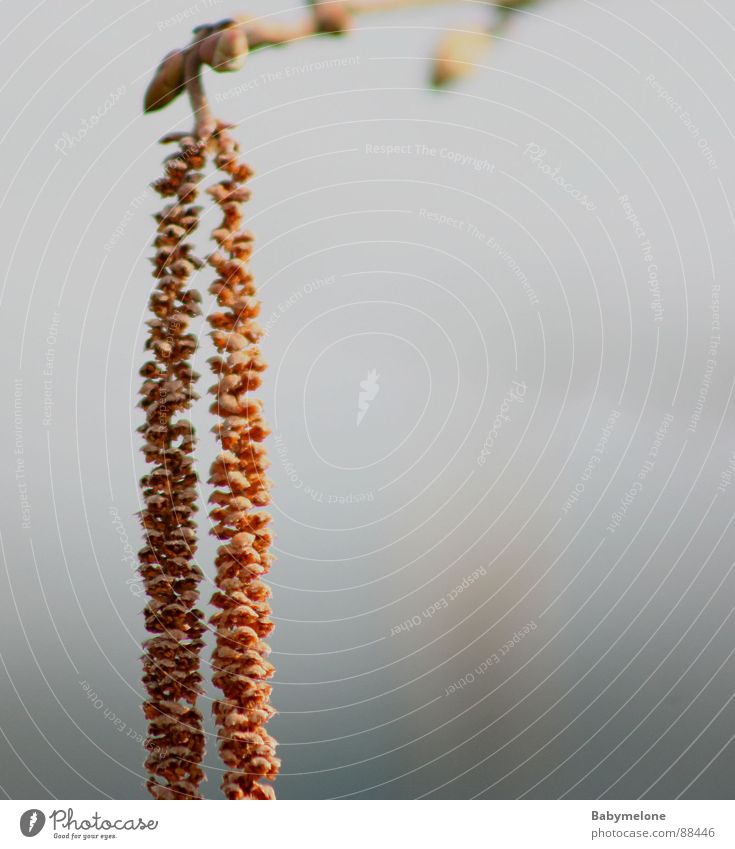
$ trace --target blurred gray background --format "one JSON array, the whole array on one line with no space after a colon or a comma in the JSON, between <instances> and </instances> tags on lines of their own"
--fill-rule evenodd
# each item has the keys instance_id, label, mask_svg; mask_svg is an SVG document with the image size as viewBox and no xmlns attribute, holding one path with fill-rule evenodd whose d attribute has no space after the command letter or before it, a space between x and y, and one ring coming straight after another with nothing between
<instances>
[{"instance_id":1,"label":"blurred gray background","mask_svg":"<svg viewBox=\"0 0 735 849\"><path fill-rule=\"evenodd\" d=\"M735 12L726 0L550 0L529 7L491 47L475 74L441 93L426 86L441 31L468 28L490 17L484 4L466 2L364 17L345 39L315 39L253 55L239 74L205 75L216 112L233 123L255 177L247 222L258 238L252 266L262 294L269 370L263 394L270 423L277 561L272 571L276 718L270 723L283 759L281 798L732 798L735 638L733 368ZM5 411L2 420L0 788L9 798L144 798L139 642L145 637L135 570L139 474L137 391L157 198L147 185L160 174L161 134L190 124L184 99L155 115L140 114L144 87L162 54L189 41L191 26L236 12L296 14L291 3L160 0L137 3L48 2L4 4L1 211L3 217L2 346ZM196 410L202 471L215 453L204 399ZM205 794L217 798L220 769L210 737ZM210 384L206 328L199 324L202 396ZM204 539L199 562L211 580L214 542ZM366 380L375 395L358 425L359 396ZM201 238L215 225L207 207Z\"/></svg>"}]
</instances>

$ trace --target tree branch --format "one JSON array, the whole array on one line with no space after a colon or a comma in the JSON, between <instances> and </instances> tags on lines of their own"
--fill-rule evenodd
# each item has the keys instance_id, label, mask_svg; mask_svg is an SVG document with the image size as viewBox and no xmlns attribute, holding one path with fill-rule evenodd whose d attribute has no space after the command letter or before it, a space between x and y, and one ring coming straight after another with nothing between
<instances>
[{"instance_id":1,"label":"tree branch","mask_svg":"<svg viewBox=\"0 0 735 849\"><path fill-rule=\"evenodd\" d=\"M201 140L208 140L219 127L206 98L201 79L201 67L206 64L218 73L239 70L248 51L270 46L277 46L318 34L342 35L351 29L353 15L374 12L382 12L421 6L450 4L454 0L308 0L310 13L297 23L287 24L240 16L197 27L194 31L194 39L187 48L170 52L160 64L146 92L144 107L146 112L162 108L184 91L188 92L195 118L194 135ZM510 15L519 7L529 5L536 0L497 0L487 5L502 14L495 27L488 28L488 35L504 28ZM449 80L456 76L456 61L450 56L437 58L449 68L434 77ZM467 52L465 45L451 46L451 51Z\"/></svg>"}]
</instances>

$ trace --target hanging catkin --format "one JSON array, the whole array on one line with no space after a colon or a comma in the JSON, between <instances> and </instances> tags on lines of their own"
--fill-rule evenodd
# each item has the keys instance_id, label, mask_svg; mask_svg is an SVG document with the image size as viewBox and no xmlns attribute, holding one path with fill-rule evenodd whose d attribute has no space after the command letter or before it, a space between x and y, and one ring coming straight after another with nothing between
<instances>
[{"instance_id":1,"label":"hanging catkin","mask_svg":"<svg viewBox=\"0 0 735 849\"><path fill-rule=\"evenodd\" d=\"M251 252L251 236L240 229L249 169L237 159L238 144L211 110L199 74L205 65L216 72L236 71L255 49L298 41L315 34L344 35L351 27L353 13L410 5L414 0L394 0L384 3L342 3L335 0L310 0L308 16L291 24L243 15L196 27L189 46L169 52L157 68L143 98L145 112L155 112L188 92L195 121L191 136L175 133L163 141L179 141L181 150L167 160L166 176L155 185L161 196L177 198L159 217L155 273L159 283L149 302L154 317L147 346L155 357L142 368L145 453L154 470L141 480L146 506L141 515L148 543L140 553L141 571L150 600L145 610L146 628L155 635L145 643L144 682L149 695L144 707L149 723L148 789L156 799L199 798L204 737L196 699L202 688L199 661L204 627L202 614L196 607L201 572L194 563L196 476L192 461L194 435L190 423L175 417L191 405L195 376L188 362L196 347L195 336L186 333L189 318L199 314L199 294L186 286L191 273L201 266L185 240L198 224L198 208L193 205L207 154L212 153L223 178L208 191L223 213L223 223L211 233L219 248L207 259L218 275L210 288L221 309L208 316L217 355L209 361L217 378L211 410L219 419L214 429L221 449L211 468L213 533L219 540L211 623L217 637L212 666L213 682L223 693L213 706L221 756L226 768L221 787L227 799L275 799L271 783L280 769L275 741L264 728L274 711L270 704L272 667L265 639L273 628L268 600L271 592L262 579L271 566L269 516L259 509L270 504L262 404L250 394L259 387L265 366L257 346L263 332L256 320L260 306L247 265ZM446 82L464 70L467 51L481 40L462 37L443 51L435 82ZM531 0L499 0L498 5L507 11Z\"/></svg>"},{"instance_id":2,"label":"hanging catkin","mask_svg":"<svg viewBox=\"0 0 735 849\"><path fill-rule=\"evenodd\" d=\"M269 434L262 417L262 404L250 394L261 385L261 372L266 369L257 344L263 332L256 320L260 305L246 264L251 252L251 236L242 230L242 203L250 195L244 184L251 172L238 161L236 140L223 128L214 137L217 167L227 176L208 190L223 212L223 222L211 235L221 248L208 258L218 275L210 288L222 310L208 316L218 354L209 361L218 380L211 390L216 397L210 411L221 418L214 427L221 449L211 468L213 533L221 542L216 555L216 587L211 604L220 610L210 619L217 635L213 660L213 682L223 693L213 706L221 756L226 768L221 788L228 799L273 800L273 787L260 779L274 780L281 764L275 755L276 742L263 727L274 713L269 703L273 668L266 658L270 650L264 641L273 628L268 600L271 590L260 580L271 565L271 534L267 527L270 517L257 509L269 505L269 483L265 475L267 462L262 440Z\"/></svg>"},{"instance_id":3,"label":"hanging catkin","mask_svg":"<svg viewBox=\"0 0 735 849\"><path fill-rule=\"evenodd\" d=\"M153 263L157 285L150 298L151 317L146 348L154 357L142 367L141 404L147 419L139 429L144 435L144 455L154 468L140 480L146 505L140 515L147 545L140 551L140 570L149 600L144 612L146 629L155 635L144 643L143 680L148 696L143 707L148 723L146 770L150 773L146 786L155 799L201 798L199 787L204 775L200 766L205 748L201 714L195 704L201 689L200 654L204 629L203 614L196 607L201 571L193 561L196 550L196 474L193 467L194 431L189 421L179 417L197 396L191 387L197 378L189 362L196 348L196 336L186 331L190 318L200 313L198 292L188 287L189 277L203 263L192 255L188 236L197 226L199 209L193 205L205 158L203 146L190 137L179 138L180 150L166 159L166 175L153 185L160 195L174 199L157 217L158 226Z\"/></svg>"}]
</instances>

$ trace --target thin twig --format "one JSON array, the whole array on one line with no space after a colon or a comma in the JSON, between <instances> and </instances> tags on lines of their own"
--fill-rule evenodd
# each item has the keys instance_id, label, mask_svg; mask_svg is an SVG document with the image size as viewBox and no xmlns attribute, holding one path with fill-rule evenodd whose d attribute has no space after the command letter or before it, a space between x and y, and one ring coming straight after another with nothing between
<instances>
[{"instance_id":1,"label":"thin twig","mask_svg":"<svg viewBox=\"0 0 735 849\"><path fill-rule=\"evenodd\" d=\"M216 127L216 122L203 87L201 77L201 69L202 63L199 51L199 38L186 51L184 70L187 91L189 95L195 122L195 135L199 138L205 140L211 136Z\"/></svg>"}]
</instances>

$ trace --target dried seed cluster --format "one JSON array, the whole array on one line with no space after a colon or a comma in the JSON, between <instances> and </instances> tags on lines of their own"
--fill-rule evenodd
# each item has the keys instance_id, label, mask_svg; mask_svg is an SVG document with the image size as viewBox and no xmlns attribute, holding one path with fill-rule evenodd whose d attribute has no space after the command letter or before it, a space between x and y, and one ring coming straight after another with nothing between
<instances>
[{"instance_id":1,"label":"dried seed cluster","mask_svg":"<svg viewBox=\"0 0 735 849\"><path fill-rule=\"evenodd\" d=\"M219 611L210 619L216 631L216 648L213 655L213 682L223 693L213 707L218 730L220 754L227 769L221 786L227 799L273 799L273 787L261 779L274 780L281 764L275 754L276 742L263 727L274 713L269 703L271 687L268 681L274 670L266 658L270 650L264 641L273 628L268 600L270 591L261 579L271 566L269 515L257 509L270 504L269 483L264 473L268 465L262 440L269 434L262 417L262 405L249 394L260 386L264 364L257 344L263 332L256 320L260 306L248 267L252 237L242 230L242 204L250 195L244 185L251 171L237 159L237 141L224 129L214 136L216 164L225 177L208 190L223 213L222 223L211 235L220 248L208 258L218 275L209 289L222 309L208 316L218 354L209 361L218 382L210 389L216 397L210 410L220 418L214 429L222 449L211 467L213 533L221 541L216 558L216 587L212 603Z\"/></svg>"},{"instance_id":2,"label":"dried seed cluster","mask_svg":"<svg viewBox=\"0 0 735 849\"><path fill-rule=\"evenodd\" d=\"M151 317L146 347L153 357L142 367L141 405L145 413L143 453L153 469L140 480L146 505L140 515L147 543L139 553L140 569L149 600L144 612L146 629L155 635L144 643L144 683L148 696L143 709L149 723L146 768L150 774L146 787L156 799L200 798L204 741L201 712L195 706L201 689L200 656L205 625L202 612L196 608L202 574L194 560L196 549L196 474L193 467L194 433L191 423L180 416L196 397L192 387L198 376L189 363L196 348L196 337L187 331L189 320L200 313L198 292L188 287L189 277L203 263L192 255L187 236L197 227L199 208L193 205L205 160L203 148L191 138L180 139L180 150L167 158L165 176L153 185L160 195L174 199L159 215L154 268L157 285L150 298Z\"/></svg>"}]
</instances>

